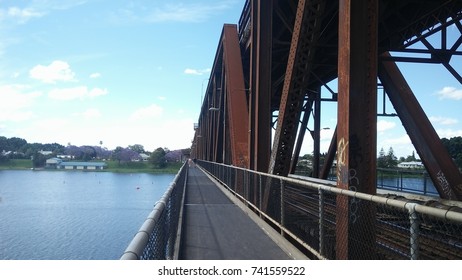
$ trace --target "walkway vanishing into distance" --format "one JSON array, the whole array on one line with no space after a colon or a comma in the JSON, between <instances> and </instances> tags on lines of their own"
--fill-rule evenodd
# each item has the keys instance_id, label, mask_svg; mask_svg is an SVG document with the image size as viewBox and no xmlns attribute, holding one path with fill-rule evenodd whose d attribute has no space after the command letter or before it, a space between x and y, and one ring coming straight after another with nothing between
<instances>
[{"instance_id":1,"label":"walkway vanishing into distance","mask_svg":"<svg viewBox=\"0 0 462 280\"><path fill-rule=\"evenodd\" d=\"M241 202L235 199L224 189L198 168L190 168L185 196L184 212L183 237L179 258L188 260L209 259L221 260L228 259L250 259L254 260L263 259L307 259L301 253L253 213L240 207Z\"/></svg>"}]
</instances>

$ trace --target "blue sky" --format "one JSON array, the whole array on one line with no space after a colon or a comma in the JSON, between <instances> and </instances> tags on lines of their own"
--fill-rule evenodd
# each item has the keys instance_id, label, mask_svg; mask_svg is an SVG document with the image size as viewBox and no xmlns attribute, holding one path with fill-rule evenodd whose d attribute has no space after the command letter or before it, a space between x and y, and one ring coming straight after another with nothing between
<instances>
[{"instance_id":1,"label":"blue sky","mask_svg":"<svg viewBox=\"0 0 462 280\"><path fill-rule=\"evenodd\" d=\"M161 146L174 149L190 147L193 136L193 123L197 122L202 94L206 87L223 23L237 23L245 0L132 1L80 0L0 0L0 135L8 137L20 137L32 142L84 145L99 145L100 140L109 149L141 143L149 151ZM462 136L462 86L441 65L404 64L402 70L441 137ZM398 118L378 118L378 149L392 147L398 156L411 154L413 149ZM336 104L323 107L323 127L335 127ZM322 131L322 150L326 151L333 129ZM451 62L458 72L462 72L462 60L454 57ZM302 153L310 153L312 149L311 141L306 141ZM454 28L453 34L459 35Z\"/></svg>"},{"instance_id":2,"label":"blue sky","mask_svg":"<svg viewBox=\"0 0 462 280\"><path fill-rule=\"evenodd\" d=\"M243 1L236 0L162 1L54 0L0 0L0 135L8 137L18 136L32 142L84 145L98 145L99 141L103 141L103 146L110 148L142 143L149 151L161 146L173 149L190 147L194 132L192 124L198 120L203 84L205 88L215 54L223 23L237 23L242 9Z\"/></svg>"}]
</instances>

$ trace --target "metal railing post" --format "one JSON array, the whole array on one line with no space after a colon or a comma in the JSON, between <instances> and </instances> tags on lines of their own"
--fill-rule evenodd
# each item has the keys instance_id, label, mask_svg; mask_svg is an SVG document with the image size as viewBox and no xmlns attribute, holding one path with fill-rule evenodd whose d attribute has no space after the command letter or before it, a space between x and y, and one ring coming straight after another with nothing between
<instances>
[{"instance_id":1,"label":"metal railing post","mask_svg":"<svg viewBox=\"0 0 462 280\"><path fill-rule=\"evenodd\" d=\"M322 190L320 189L318 189L319 199L319 246L320 254L323 255L324 255L324 229L323 225L324 217L324 194Z\"/></svg>"},{"instance_id":2,"label":"metal railing post","mask_svg":"<svg viewBox=\"0 0 462 280\"><path fill-rule=\"evenodd\" d=\"M285 221L284 200L284 189L285 185L283 180L281 178L280 181L280 219L280 223L282 227L285 227ZM283 230L281 227L281 235L283 236L285 235Z\"/></svg>"},{"instance_id":3,"label":"metal railing post","mask_svg":"<svg viewBox=\"0 0 462 280\"><path fill-rule=\"evenodd\" d=\"M417 213L415 209L417 204L413 203L411 203L406 205L406 207L409 213L410 227L410 254L411 260L417 260L419 257L419 243L420 223L419 218Z\"/></svg>"},{"instance_id":4,"label":"metal railing post","mask_svg":"<svg viewBox=\"0 0 462 280\"><path fill-rule=\"evenodd\" d=\"M258 202L259 200L258 209L262 209L262 192L263 194L262 189L262 176L263 175L259 174L259 195ZM259 212L261 218L261 212Z\"/></svg>"}]
</instances>

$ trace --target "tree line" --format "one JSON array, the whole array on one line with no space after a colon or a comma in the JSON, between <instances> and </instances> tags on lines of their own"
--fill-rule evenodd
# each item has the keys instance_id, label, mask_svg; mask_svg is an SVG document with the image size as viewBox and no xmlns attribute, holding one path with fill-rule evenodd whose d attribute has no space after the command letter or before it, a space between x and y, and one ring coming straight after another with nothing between
<instances>
[{"instance_id":1,"label":"tree line","mask_svg":"<svg viewBox=\"0 0 462 280\"><path fill-rule=\"evenodd\" d=\"M130 145L126 147L117 146L114 150L110 150L102 146L102 140L99 145L91 145L75 146L70 143L66 146L56 143L49 143L45 144L39 143L29 143L24 139L16 137L8 138L0 135L0 163L6 163L12 159L32 159L34 167L44 166L47 159L58 156L77 161L106 160L112 160L116 161L120 164L126 164L136 161L143 161L147 159L155 168L164 168L168 163L181 161L184 154L189 154L189 149L173 150L172 151L167 148L160 147L151 152L146 150L143 145L138 144Z\"/></svg>"},{"instance_id":2,"label":"tree line","mask_svg":"<svg viewBox=\"0 0 462 280\"><path fill-rule=\"evenodd\" d=\"M410 162L421 161L416 158L414 150L412 154L405 157L398 158L394 153L393 147L389 147L387 154L382 147L377 157L377 167L382 168L397 168L398 164L402 162ZM459 136L448 139L446 138L442 138L442 142L448 151L449 154L459 169L462 169L462 137ZM307 154L301 157L300 156L297 166L298 169L311 170L311 166L308 165L312 162L313 155ZM321 154L320 159L321 164L324 162L325 154Z\"/></svg>"},{"instance_id":3,"label":"tree line","mask_svg":"<svg viewBox=\"0 0 462 280\"><path fill-rule=\"evenodd\" d=\"M384 168L393 168L397 166L399 162L404 162L417 161L414 152L406 158L402 157L398 160L394 153L392 148L390 147L388 152L386 155L382 147L379 153L377 160L377 166ZM450 156L458 168L462 170L462 136L454 137L449 139L445 138L441 139L442 143L446 148Z\"/></svg>"}]
</instances>

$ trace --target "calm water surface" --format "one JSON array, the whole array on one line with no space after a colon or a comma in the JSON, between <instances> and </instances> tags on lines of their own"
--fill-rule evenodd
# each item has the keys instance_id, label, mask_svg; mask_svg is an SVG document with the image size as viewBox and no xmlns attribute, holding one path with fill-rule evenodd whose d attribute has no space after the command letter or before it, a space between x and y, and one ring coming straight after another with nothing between
<instances>
[{"instance_id":1,"label":"calm water surface","mask_svg":"<svg viewBox=\"0 0 462 280\"><path fill-rule=\"evenodd\" d=\"M162 195L174 178L175 174L123 174L104 172L56 171L8 171L0 171L0 259L51 259L55 260L68 259L118 259L121 255L152 209L154 204Z\"/></svg>"}]
</instances>

